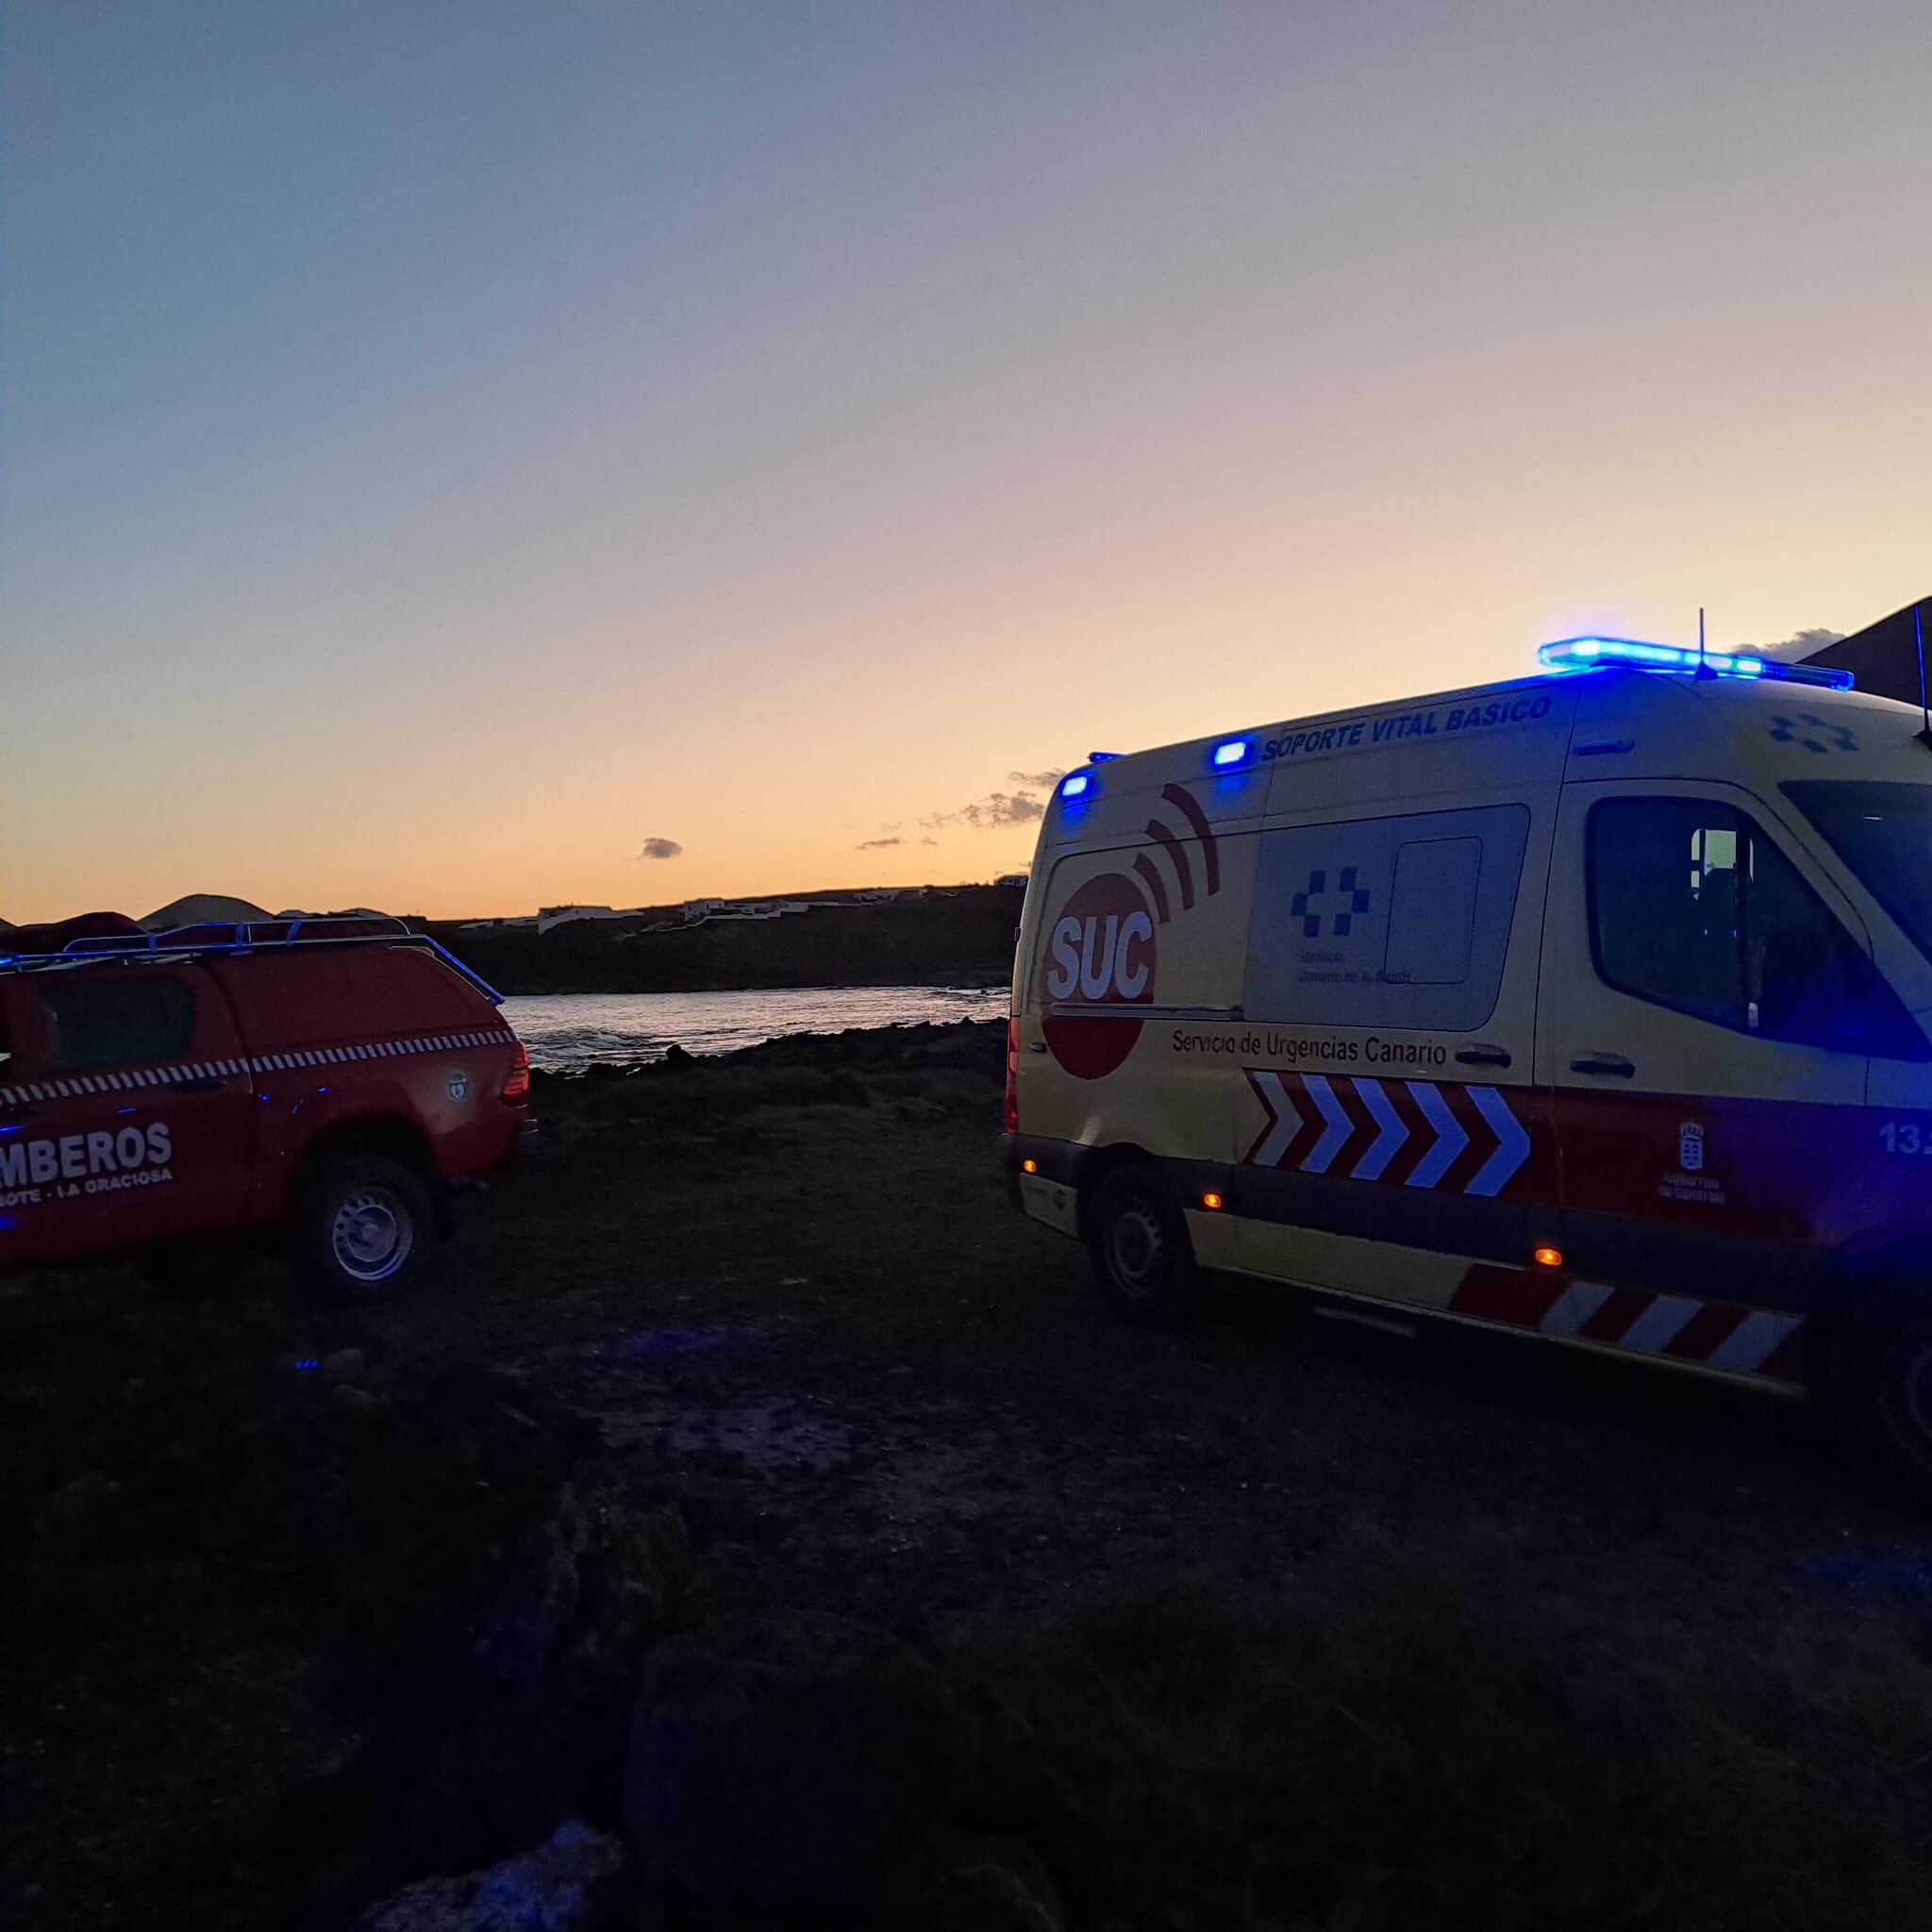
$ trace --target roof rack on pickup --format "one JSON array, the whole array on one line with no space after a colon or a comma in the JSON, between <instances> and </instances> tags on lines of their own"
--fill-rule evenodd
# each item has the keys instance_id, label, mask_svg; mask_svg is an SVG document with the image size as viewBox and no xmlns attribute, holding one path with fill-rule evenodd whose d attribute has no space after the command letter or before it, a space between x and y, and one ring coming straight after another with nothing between
<instances>
[{"instance_id":1,"label":"roof rack on pickup","mask_svg":"<svg viewBox=\"0 0 1932 1932\"><path fill-rule=\"evenodd\" d=\"M145 934L109 934L75 939L58 953L0 954L0 973L23 973L75 970L92 965L173 962L206 957L237 957L289 948L409 945L428 950L500 1007L503 995L429 934L413 931L400 921L385 917L381 922L366 917L273 920L268 922L206 924Z\"/></svg>"}]
</instances>

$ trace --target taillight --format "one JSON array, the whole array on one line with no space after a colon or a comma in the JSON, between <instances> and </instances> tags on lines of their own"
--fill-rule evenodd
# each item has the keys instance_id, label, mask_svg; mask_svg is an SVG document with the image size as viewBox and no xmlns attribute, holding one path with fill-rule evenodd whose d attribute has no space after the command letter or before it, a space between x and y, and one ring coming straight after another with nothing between
<instances>
[{"instance_id":1,"label":"taillight","mask_svg":"<svg viewBox=\"0 0 1932 1932\"><path fill-rule=\"evenodd\" d=\"M1019 1114L1017 1095L1017 1076L1020 1050L1020 1020L1011 1016L1008 1023L1004 1108L1004 1126L1007 1133L1017 1133L1019 1126Z\"/></svg>"},{"instance_id":2,"label":"taillight","mask_svg":"<svg viewBox=\"0 0 1932 1932\"><path fill-rule=\"evenodd\" d=\"M511 1066L500 1093L501 1102L508 1107L527 1104L530 1089L530 1062L526 1049L520 1040L514 1042L514 1055Z\"/></svg>"}]
</instances>

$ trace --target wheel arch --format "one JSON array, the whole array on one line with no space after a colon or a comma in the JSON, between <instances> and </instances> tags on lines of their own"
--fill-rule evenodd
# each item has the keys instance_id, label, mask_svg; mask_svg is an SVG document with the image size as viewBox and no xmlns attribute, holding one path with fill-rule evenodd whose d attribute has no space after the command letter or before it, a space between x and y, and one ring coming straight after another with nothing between
<instances>
[{"instance_id":1,"label":"wheel arch","mask_svg":"<svg viewBox=\"0 0 1932 1932\"><path fill-rule=\"evenodd\" d=\"M1075 1173L1076 1233L1083 1241L1089 1237L1091 1207L1102 1185L1111 1174L1127 1167L1143 1164L1155 1169L1158 1165L1151 1152L1134 1142L1123 1141L1088 1149L1082 1155Z\"/></svg>"},{"instance_id":2,"label":"wheel arch","mask_svg":"<svg viewBox=\"0 0 1932 1932\"><path fill-rule=\"evenodd\" d=\"M429 1137L417 1122L393 1113L373 1113L334 1121L312 1136L299 1153L291 1179L291 1198L324 1161L341 1156L369 1155L389 1158L411 1172L426 1187L433 1206L438 1238L446 1238L451 1231L448 1194Z\"/></svg>"},{"instance_id":3,"label":"wheel arch","mask_svg":"<svg viewBox=\"0 0 1932 1932\"><path fill-rule=\"evenodd\" d=\"M1883 1298L1920 1292L1932 1298L1932 1223L1890 1226L1833 1251L1823 1262L1808 1286L1806 1301L1807 1322L1804 1341L1807 1378L1814 1390L1821 1388L1840 1337L1853 1318Z\"/></svg>"}]
</instances>

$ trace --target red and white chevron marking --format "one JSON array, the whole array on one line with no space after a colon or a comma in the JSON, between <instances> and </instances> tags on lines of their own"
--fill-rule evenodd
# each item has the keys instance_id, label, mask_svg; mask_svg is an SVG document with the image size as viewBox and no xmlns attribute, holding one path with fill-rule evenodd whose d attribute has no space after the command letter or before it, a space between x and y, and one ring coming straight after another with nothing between
<instances>
[{"instance_id":1,"label":"red and white chevron marking","mask_svg":"<svg viewBox=\"0 0 1932 1932\"><path fill-rule=\"evenodd\" d=\"M1804 1377L1799 1317L1727 1303L1572 1279L1560 1271L1531 1271L1480 1263L1471 1268L1449 1305L1451 1312L1535 1330L1545 1335L1596 1341L1638 1353L1699 1363L1714 1369L1794 1382Z\"/></svg>"},{"instance_id":2,"label":"red and white chevron marking","mask_svg":"<svg viewBox=\"0 0 1932 1932\"><path fill-rule=\"evenodd\" d=\"M1245 1075L1268 1114L1268 1122L1243 1158L1250 1165L1483 1196L1500 1193L1531 1158L1532 1139L1504 1090L1492 1087L1244 1069Z\"/></svg>"}]
</instances>

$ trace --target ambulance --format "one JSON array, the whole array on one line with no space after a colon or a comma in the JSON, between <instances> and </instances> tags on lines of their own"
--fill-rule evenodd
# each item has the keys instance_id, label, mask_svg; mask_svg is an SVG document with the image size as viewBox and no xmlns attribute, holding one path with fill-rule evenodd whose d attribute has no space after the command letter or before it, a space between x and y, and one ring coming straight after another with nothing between
<instances>
[{"instance_id":1,"label":"ambulance","mask_svg":"<svg viewBox=\"0 0 1932 1932\"><path fill-rule=\"evenodd\" d=\"M1141 1319L1177 1317L1208 1270L1293 1284L1335 1307L1479 1324L1816 1395L1849 1440L1896 1475L1932 1485L1932 741L1921 708L1857 691L1846 673L1603 637L1544 645L1541 674L1514 682L1254 728L1083 765L1061 780L1043 824L1023 912L1008 1038L1006 1157L1025 1214L1086 1243L1103 1295Z\"/></svg>"}]
</instances>

